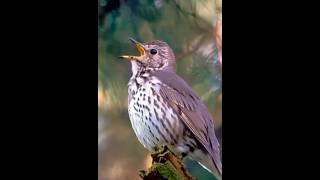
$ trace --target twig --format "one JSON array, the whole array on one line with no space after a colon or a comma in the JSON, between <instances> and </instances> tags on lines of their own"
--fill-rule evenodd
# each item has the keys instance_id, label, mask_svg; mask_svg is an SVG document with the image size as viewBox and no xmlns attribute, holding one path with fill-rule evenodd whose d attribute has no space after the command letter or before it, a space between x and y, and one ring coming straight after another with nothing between
<instances>
[{"instance_id":1,"label":"twig","mask_svg":"<svg viewBox=\"0 0 320 180\"><path fill-rule=\"evenodd\" d=\"M151 154L152 160L153 160L152 165L149 169L148 171L143 171L145 170L140 171L140 177L144 180L160 180L164 179L171 180L193 180L197 179L193 177L192 176L187 170L178 156L174 154L174 152L170 150L167 146L162 146L160 150L155 153Z\"/></svg>"}]
</instances>

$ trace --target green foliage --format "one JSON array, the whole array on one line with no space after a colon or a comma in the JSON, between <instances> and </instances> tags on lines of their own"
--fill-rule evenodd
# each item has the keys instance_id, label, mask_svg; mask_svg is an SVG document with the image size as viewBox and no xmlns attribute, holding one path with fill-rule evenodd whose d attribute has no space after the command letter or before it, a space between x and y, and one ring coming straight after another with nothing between
<instances>
[{"instance_id":1,"label":"green foliage","mask_svg":"<svg viewBox=\"0 0 320 180\"><path fill-rule=\"evenodd\" d=\"M176 171L173 167L169 162L165 162L164 164L162 163L155 163L153 167L154 168L153 171L158 171L161 175L169 180L179 180L183 179Z\"/></svg>"}]
</instances>

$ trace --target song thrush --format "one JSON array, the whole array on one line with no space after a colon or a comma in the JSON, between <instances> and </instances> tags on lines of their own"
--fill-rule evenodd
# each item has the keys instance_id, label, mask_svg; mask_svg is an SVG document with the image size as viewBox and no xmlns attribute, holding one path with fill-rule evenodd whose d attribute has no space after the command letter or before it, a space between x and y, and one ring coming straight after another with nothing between
<instances>
[{"instance_id":1,"label":"song thrush","mask_svg":"<svg viewBox=\"0 0 320 180\"><path fill-rule=\"evenodd\" d=\"M173 148L177 153L183 157L188 157L199 162L203 166L212 173L219 177L222 175L222 168L220 156L219 143L215 134L213 120L206 106L187 83L176 74L176 62L174 54L172 50L167 43L158 40L150 42L141 43L131 38L129 39L134 43L140 54L139 56L125 55L120 57L131 61L132 69L132 76L129 81L128 86L128 111L131 123L135 133L140 143L151 152L161 145L166 145Z\"/></svg>"}]
</instances>

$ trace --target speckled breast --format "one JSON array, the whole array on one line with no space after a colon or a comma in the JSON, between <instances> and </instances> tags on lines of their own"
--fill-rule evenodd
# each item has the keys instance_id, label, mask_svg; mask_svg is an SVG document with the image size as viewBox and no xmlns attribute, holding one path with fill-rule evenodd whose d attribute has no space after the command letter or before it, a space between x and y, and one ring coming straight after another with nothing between
<instances>
[{"instance_id":1,"label":"speckled breast","mask_svg":"<svg viewBox=\"0 0 320 180\"><path fill-rule=\"evenodd\" d=\"M128 111L132 126L137 137L140 143L146 148L152 152L156 146L167 144L168 145L176 145L182 137L183 133L183 126L182 122L178 119L177 115L168 105L158 93L160 88L160 82L154 79L150 78L150 79L139 84L135 81L131 83L129 83L129 87L128 91L129 95L128 106Z\"/></svg>"}]
</instances>

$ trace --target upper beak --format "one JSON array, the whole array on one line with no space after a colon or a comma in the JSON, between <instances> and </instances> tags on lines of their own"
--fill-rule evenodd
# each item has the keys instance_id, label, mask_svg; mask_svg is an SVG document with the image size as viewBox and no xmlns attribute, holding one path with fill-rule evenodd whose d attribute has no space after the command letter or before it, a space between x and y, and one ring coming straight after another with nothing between
<instances>
[{"instance_id":1,"label":"upper beak","mask_svg":"<svg viewBox=\"0 0 320 180\"><path fill-rule=\"evenodd\" d=\"M141 45L143 44L139 42L132 38L129 38L130 41L135 45L138 50L140 54L140 56L124 55L123 55L119 57L125 59L130 60L135 60L142 61L144 56L146 52L146 51L143 45Z\"/></svg>"}]
</instances>

